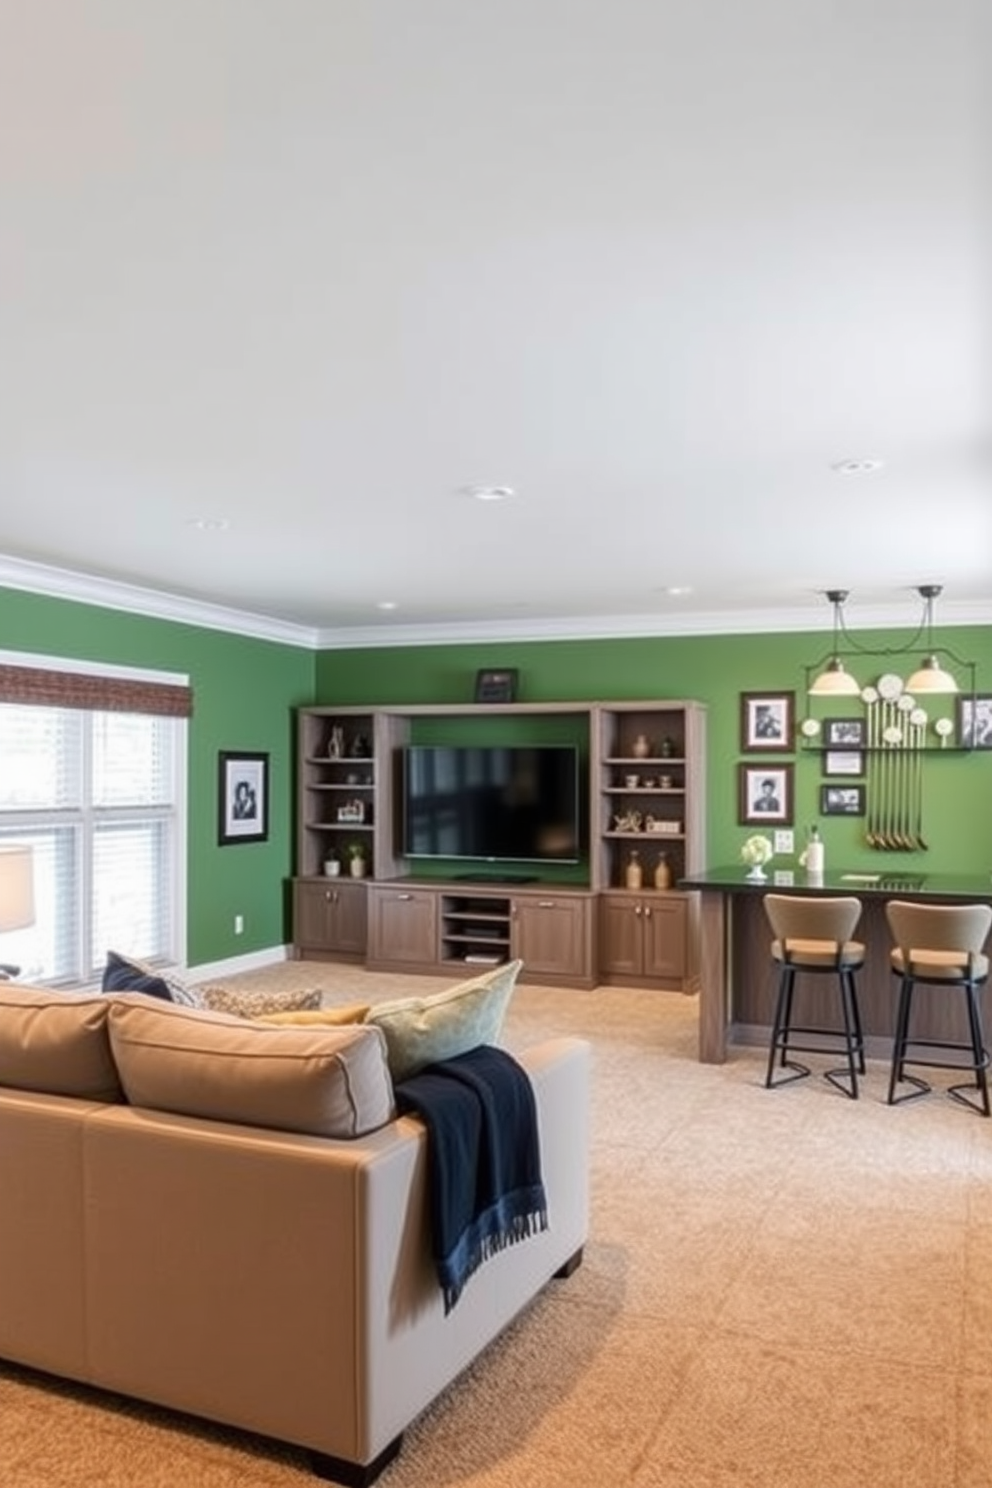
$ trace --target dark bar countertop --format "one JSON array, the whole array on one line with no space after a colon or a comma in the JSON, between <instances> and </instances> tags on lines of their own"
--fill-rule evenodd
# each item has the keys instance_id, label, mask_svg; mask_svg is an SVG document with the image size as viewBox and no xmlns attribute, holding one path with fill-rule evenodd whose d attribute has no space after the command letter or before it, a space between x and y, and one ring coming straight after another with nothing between
<instances>
[{"instance_id":1,"label":"dark bar countertop","mask_svg":"<svg viewBox=\"0 0 992 1488\"><path fill-rule=\"evenodd\" d=\"M812 878L803 868L776 868L773 861L766 867L764 880L749 879L747 866L739 865L719 867L681 879L677 886L683 890L713 890L737 894L781 892L842 894L889 899L903 895L932 900L949 899L992 900L992 870L984 874L934 874L896 871L829 870Z\"/></svg>"}]
</instances>

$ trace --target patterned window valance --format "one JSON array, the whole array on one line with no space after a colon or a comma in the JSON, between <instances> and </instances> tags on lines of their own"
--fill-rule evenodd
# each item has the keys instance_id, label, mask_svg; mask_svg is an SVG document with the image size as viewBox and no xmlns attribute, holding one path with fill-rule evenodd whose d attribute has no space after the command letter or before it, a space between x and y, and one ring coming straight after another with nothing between
<instances>
[{"instance_id":1,"label":"patterned window valance","mask_svg":"<svg viewBox=\"0 0 992 1488\"><path fill-rule=\"evenodd\" d=\"M0 702L103 711L117 711L183 717L191 717L193 697L191 687L157 682L0 664Z\"/></svg>"}]
</instances>

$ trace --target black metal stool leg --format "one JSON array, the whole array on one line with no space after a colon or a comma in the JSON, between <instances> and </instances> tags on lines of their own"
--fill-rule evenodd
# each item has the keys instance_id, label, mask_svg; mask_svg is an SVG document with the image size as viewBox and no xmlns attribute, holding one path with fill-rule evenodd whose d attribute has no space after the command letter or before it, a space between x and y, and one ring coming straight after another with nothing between
<instances>
[{"instance_id":1,"label":"black metal stool leg","mask_svg":"<svg viewBox=\"0 0 992 1488\"><path fill-rule=\"evenodd\" d=\"M903 976L901 980L888 1095L888 1104L892 1105L917 1098L928 1093L931 1088L927 1081L906 1073L905 1068L913 996L916 982L910 976ZM899 1097L895 1094L898 1083L907 1083L915 1088Z\"/></svg>"},{"instance_id":2,"label":"black metal stool leg","mask_svg":"<svg viewBox=\"0 0 992 1488\"><path fill-rule=\"evenodd\" d=\"M765 1082L765 1088L772 1088L804 1078L810 1074L809 1068L788 1057L791 1030L795 977L795 968L786 963L782 965ZM781 1068L793 1071L789 1076L773 1080L776 1052L779 1051Z\"/></svg>"},{"instance_id":3,"label":"black metal stool leg","mask_svg":"<svg viewBox=\"0 0 992 1488\"><path fill-rule=\"evenodd\" d=\"M858 1099L857 1062L860 1058L863 1071L863 1055L859 1035L856 995L852 973L838 969L838 980L844 1026L844 1038L847 1057L847 1077L850 1082L850 1089L842 1083L845 1072L839 1069L825 1072L825 1077L851 1099Z\"/></svg>"},{"instance_id":4,"label":"black metal stool leg","mask_svg":"<svg viewBox=\"0 0 992 1488\"><path fill-rule=\"evenodd\" d=\"M980 1009L978 1001L980 988L972 981L964 984L971 1040L972 1066L975 1077L974 1085L961 1085L951 1086L948 1093L960 1102L978 1111L987 1118L991 1113L987 1077L988 1053L985 1048ZM975 1088L980 1098L981 1105L966 1096L964 1092Z\"/></svg>"}]
</instances>

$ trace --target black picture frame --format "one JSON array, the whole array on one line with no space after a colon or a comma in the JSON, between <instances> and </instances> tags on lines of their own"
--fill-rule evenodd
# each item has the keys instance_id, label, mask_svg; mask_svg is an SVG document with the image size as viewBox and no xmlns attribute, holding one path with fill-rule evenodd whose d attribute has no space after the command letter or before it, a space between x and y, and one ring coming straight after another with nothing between
<instances>
[{"instance_id":1,"label":"black picture frame","mask_svg":"<svg viewBox=\"0 0 992 1488\"><path fill-rule=\"evenodd\" d=\"M516 696L518 681L518 670L513 668L477 670L475 686L475 703L514 703Z\"/></svg>"},{"instance_id":2,"label":"black picture frame","mask_svg":"<svg viewBox=\"0 0 992 1488\"><path fill-rule=\"evenodd\" d=\"M863 749L867 743L866 728L866 720L862 717L825 719L822 728L823 743L825 747L843 750Z\"/></svg>"},{"instance_id":3,"label":"black picture frame","mask_svg":"<svg viewBox=\"0 0 992 1488\"><path fill-rule=\"evenodd\" d=\"M793 824L794 764L740 762L738 766L738 818L741 825L787 826Z\"/></svg>"},{"instance_id":4,"label":"black picture frame","mask_svg":"<svg viewBox=\"0 0 992 1488\"><path fill-rule=\"evenodd\" d=\"M239 751L220 751L218 755L218 843L222 846L267 841L269 828L269 754L265 752Z\"/></svg>"},{"instance_id":5,"label":"black picture frame","mask_svg":"<svg viewBox=\"0 0 992 1488\"><path fill-rule=\"evenodd\" d=\"M795 691L761 692L741 692L740 697L740 749L742 753L792 752L794 748L795 720Z\"/></svg>"},{"instance_id":6,"label":"black picture frame","mask_svg":"<svg viewBox=\"0 0 992 1488\"><path fill-rule=\"evenodd\" d=\"M865 772L864 763L864 751L860 749L834 749L825 751L823 755L822 772L824 776L831 777L843 776L854 777L863 776Z\"/></svg>"},{"instance_id":7,"label":"black picture frame","mask_svg":"<svg viewBox=\"0 0 992 1488\"><path fill-rule=\"evenodd\" d=\"M824 816L864 816L866 808L865 801L865 788L864 784L848 785L833 785L828 784L820 786L820 814Z\"/></svg>"},{"instance_id":8,"label":"black picture frame","mask_svg":"<svg viewBox=\"0 0 992 1488\"><path fill-rule=\"evenodd\" d=\"M975 749L992 749L992 695L986 694L960 695L957 701L957 735L958 743L961 747Z\"/></svg>"}]
</instances>

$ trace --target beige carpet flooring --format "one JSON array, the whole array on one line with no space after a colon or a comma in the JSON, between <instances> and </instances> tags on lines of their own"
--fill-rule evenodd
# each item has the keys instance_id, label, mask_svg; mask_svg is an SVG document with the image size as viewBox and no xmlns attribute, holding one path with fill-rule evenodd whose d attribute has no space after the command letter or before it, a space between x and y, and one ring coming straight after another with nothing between
<instances>
[{"instance_id":1,"label":"beige carpet flooring","mask_svg":"<svg viewBox=\"0 0 992 1488\"><path fill-rule=\"evenodd\" d=\"M588 1036L595 1044L592 1232L584 1264L569 1281L554 1283L407 1433L402 1455L381 1477L382 1488L627 1488L778 1488L988 1488L992 1481L992 1125L939 1094L895 1110L884 1105L886 1069L871 1063L860 1102L850 1102L820 1078L766 1093L761 1050L738 1049L722 1068L696 1062L696 1002L677 995L618 989L583 992L522 987L515 994L506 1038L512 1049L562 1031ZM301 1453L4 1366L0 1368L0 1483L6 1488L314 1488ZM341 1002L443 984L298 963L230 982L323 985Z\"/></svg>"}]
</instances>

